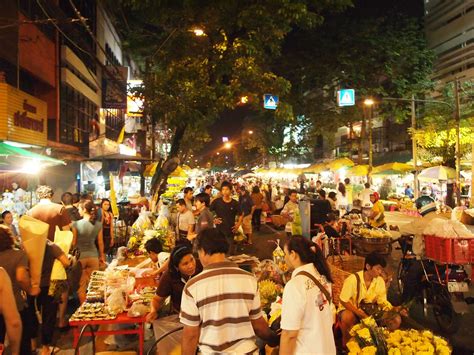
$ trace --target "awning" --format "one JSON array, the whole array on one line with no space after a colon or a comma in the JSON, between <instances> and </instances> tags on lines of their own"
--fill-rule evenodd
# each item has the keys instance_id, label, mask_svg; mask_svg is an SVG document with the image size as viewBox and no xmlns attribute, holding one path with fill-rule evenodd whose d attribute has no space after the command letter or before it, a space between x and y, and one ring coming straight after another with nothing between
<instances>
[{"instance_id":1,"label":"awning","mask_svg":"<svg viewBox=\"0 0 474 355\"><path fill-rule=\"evenodd\" d=\"M3 142L0 142L0 162L8 164L11 157L21 159L29 159L41 162L44 165L67 165L64 161L56 159L29 151L28 150L13 146ZM20 163L19 161L11 162L16 164Z\"/></svg>"},{"instance_id":2,"label":"awning","mask_svg":"<svg viewBox=\"0 0 474 355\"><path fill-rule=\"evenodd\" d=\"M374 175L398 175L406 173L414 170L414 169L413 165L402 163L395 162L393 163L389 163L377 166L373 168L372 173Z\"/></svg>"},{"instance_id":3,"label":"awning","mask_svg":"<svg viewBox=\"0 0 474 355\"><path fill-rule=\"evenodd\" d=\"M302 169L305 173L309 173L318 174L325 170L327 170L326 164L322 163L315 163L306 168Z\"/></svg>"},{"instance_id":4,"label":"awning","mask_svg":"<svg viewBox=\"0 0 474 355\"><path fill-rule=\"evenodd\" d=\"M339 158L327 163L326 165L328 169L334 172L342 168L347 168L351 167L355 165L353 161L351 159L347 158Z\"/></svg>"},{"instance_id":5,"label":"awning","mask_svg":"<svg viewBox=\"0 0 474 355\"><path fill-rule=\"evenodd\" d=\"M360 177L365 176L368 174L369 166L367 165L357 165L348 169L347 174L347 175L352 176L356 176Z\"/></svg>"},{"instance_id":6,"label":"awning","mask_svg":"<svg viewBox=\"0 0 474 355\"><path fill-rule=\"evenodd\" d=\"M429 168L425 169L418 175L418 179L422 181L431 182L435 182L451 180L456 180L456 170L452 168L443 166L436 166Z\"/></svg>"}]
</instances>

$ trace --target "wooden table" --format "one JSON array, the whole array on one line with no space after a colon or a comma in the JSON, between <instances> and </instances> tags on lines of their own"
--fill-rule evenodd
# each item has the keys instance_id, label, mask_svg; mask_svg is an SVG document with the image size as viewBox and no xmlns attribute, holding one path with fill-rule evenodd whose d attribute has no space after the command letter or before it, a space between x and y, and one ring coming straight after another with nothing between
<instances>
[{"instance_id":1,"label":"wooden table","mask_svg":"<svg viewBox=\"0 0 474 355\"><path fill-rule=\"evenodd\" d=\"M140 317L128 317L126 312L118 314L117 318L110 320L91 320L73 321L69 321L70 326L73 327L73 333L74 337L73 346L75 349L78 345L80 333L82 328L87 325L94 326L99 326L98 330L93 332L95 336L102 335L109 335L138 334L139 338L139 354L143 355L144 351L143 347L144 345L144 324L146 320L146 316ZM118 324L124 324L137 325L137 328L129 329L115 329L109 330L101 329L101 326L114 325ZM82 334L85 336L92 336L92 332L86 331Z\"/></svg>"}]
</instances>

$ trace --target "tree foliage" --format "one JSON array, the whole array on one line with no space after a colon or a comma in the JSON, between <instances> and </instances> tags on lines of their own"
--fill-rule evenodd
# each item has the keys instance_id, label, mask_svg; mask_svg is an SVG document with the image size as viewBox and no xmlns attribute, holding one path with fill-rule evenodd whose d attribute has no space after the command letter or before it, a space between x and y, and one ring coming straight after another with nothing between
<instances>
[{"instance_id":1,"label":"tree foliage","mask_svg":"<svg viewBox=\"0 0 474 355\"><path fill-rule=\"evenodd\" d=\"M262 93L271 92L284 98L292 88L290 82L273 71L271 65L281 53L282 42L293 28L311 29L323 22L322 14L326 9L339 10L350 4L350 0L216 0L208 1L186 0L122 0L110 7L115 8L116 18L126 23L121 29L126 47L141 64L144 74L146 109L149 115L173 131L174 135L170 156L178 156L183 138L190 131L204 131L225 109L233 109L238 102L241 95L247 95L256 110L260 110ZM274 115L277 120L291 120L294 116L289 100L284 100ZM160 176L162 169L158 169L154 181L163 188L166 176ZM196 37L192 31L197 28L203 29L205 36Z\"/></svg>"},{"instance_id":2,"label":"tree foliage","mask_svg":"<svg viewBox=\"0 0 474 355\"><path fill-rule=\"evenodd\" d=\"M454 82L446 85L442 86L436 98L440 103L435 102L426 104L422 113L422 117L418 121L419 128L414 135L418 145L422 148L420 156L424 161L433 161L433 159L438 159L440 163L448 166L455 167L456 122L454 113L456 105L454 91ZM472 129L474 125L474 81L465 81L460 84L459 96L460 100L460 149L461 157L465 157L471 150L471 145L474 140L474 133Z\"/></svg>"},{"instance_id":3,"label":"tree foliage","mask_svg":"<svg viewBox=\"0 0 474 355\"><path fill-rule=\"evenodd\" d=\"M365 16L354 16L355 9L350 9L345 12L327 19L324 25L313 31L298 31L291 35L283 56L276 64L282 70L278 72L292 82L291 103L296 115L304 115L312 120L311 131L308 135L314 139L321 134L328 138L333 137L338 127L363 120L364 115L363 98L374 97L378 103L377 108L378 115L395 117L401 120L408 118L409 105L405 103L384 102L383 97L408 98L412 95L422 95L434 85L429 78L432 66L433 53L427 49L421 24L417 19L407 18L393 14L375 17ZM342 88L352 88L356 90L357 106L338 108L336 98L336 91Z\"/></svg>"}]
</instances>

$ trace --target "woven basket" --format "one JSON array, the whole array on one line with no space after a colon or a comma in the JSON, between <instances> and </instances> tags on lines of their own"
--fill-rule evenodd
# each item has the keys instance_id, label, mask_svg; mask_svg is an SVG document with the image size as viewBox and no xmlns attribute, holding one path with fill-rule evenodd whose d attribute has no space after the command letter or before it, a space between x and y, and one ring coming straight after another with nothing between
<instances>
[{"instance_id":1,"label":"woven basket","mask_svg":"<svg viewBox=\"0 0 474 355\"><path fill-rule=\"evenodd\" d=\"M331 274L334 282L332 286L332 295L334 303L337 306L339 303L339 296L342 290L343 283L347 277L356 272L363 270L364 264L364 258L357 256L346 255L342 256L328 257L328 263L331 270Z\"/></svg>"}]
</instances>

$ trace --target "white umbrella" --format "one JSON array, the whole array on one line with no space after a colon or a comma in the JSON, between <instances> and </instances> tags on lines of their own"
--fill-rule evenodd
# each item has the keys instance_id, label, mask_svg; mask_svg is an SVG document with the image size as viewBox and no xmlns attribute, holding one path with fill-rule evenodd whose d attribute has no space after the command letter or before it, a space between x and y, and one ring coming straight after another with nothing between
<instances>
[{"instance_id":1,"label":"white umbrella","mask_svg":"<svg viewBox=\"0 0 474 355\"><path fill-rule=\"evenodd\" d=\"M430 182L434 182L452 180L456 179L456 170L452 168L443 166L435 166L422 170L418 177L419 180Z\"/></svg>"}]
</instances>

